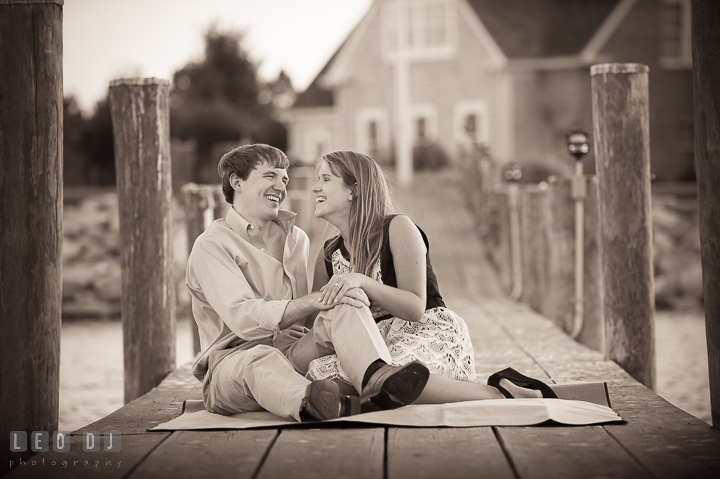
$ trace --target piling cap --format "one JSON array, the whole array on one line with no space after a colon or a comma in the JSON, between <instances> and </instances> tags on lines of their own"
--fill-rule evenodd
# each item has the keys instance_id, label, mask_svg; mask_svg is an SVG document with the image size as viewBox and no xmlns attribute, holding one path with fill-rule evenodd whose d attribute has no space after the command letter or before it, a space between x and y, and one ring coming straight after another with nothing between
<instances>
[{"instance_id":1,"label":"piling cap","mask_svg":"<svg viewBox=\"0 0 720 479\"><path fill-rule=\"evenodd\" d=\"M606 74L622 74L645 73L649 73L649 66L637 63L607 63L605 64L600 64L591 66L591 76L594 76Z\"/></svg>"}]
</instances>

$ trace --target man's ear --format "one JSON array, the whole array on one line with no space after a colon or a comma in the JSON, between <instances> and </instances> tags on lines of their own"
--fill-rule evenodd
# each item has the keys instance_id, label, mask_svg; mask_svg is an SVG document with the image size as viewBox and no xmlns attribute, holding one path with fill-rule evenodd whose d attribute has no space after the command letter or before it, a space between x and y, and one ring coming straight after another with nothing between
<instances>
[{"instance_id":1,"label":"man's ear","mask_svg":"<svg viewBox=\"0 0 720 479\"><path fill-rule=\"evenodd\" d=\"M242 191L241 181L239 177L234 173L230 175L230 184L235 191L240 192Z\"/></svg>"}]
</instances>

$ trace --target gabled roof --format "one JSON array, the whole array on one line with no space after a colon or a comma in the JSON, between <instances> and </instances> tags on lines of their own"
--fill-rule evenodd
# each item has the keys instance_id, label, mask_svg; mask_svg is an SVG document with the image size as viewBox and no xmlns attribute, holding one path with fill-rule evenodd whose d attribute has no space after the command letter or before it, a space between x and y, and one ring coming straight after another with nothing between
<instances>
[{"instance_id":1,"label":"gabled roof","mask_svg":"<svg viewBox=\"0 0 720 479\"><path fill-rule=\"evenodd\" d=\"M322 69L304 92L298 95L292 107L293 108L318 107L329 106L333 106L333 94L332 90L325 88L322 84L321 79L328 70L342 48L342 45L332 56L326 65Z\"/></svg>"},{"instance_id":2,"label":"gabled roof","mask_svg":"<svg viewBox=\"0 0 720 479\"><path fill-rule=\"evenodd\" d=\"M637 0L460 0L469 6L479 22L500 51L508 60L546 59L576 57L583 60L594 55L611 35L633 6ZM362 35L360 27L374 11L372 7L361 23L354 29L305 91L297 97L293 108L333 106L333 90L324 85L323 78L332 68L340 53L354 35Z\"/></svg>"},{"instance_id":3,"label":"gabled roof","mask_svg":"<svg viewBox=\"0 0 720 479\"><path fill-rule=\"evenodd\" d=\"M621 0L466 0L508 58L533 58L578 55L589 42Z\"/></svg>"}]
</instances>

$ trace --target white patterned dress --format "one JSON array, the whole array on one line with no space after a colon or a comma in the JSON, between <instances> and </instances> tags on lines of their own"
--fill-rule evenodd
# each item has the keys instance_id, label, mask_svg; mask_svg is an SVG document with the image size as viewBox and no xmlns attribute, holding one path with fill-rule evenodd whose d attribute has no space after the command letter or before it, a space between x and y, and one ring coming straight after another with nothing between
<instances>
[{"instance_id":1,"label":"white patterned dress","mask_svg":"<svg viewBox=\"0 0 720 479\"><path fill-rule=\"evenodd\" d=\"M473 382L476 378L474 354L467 327L463 319L445 306L426 310L420 321L412 322L393 317L376 323L388 347L394 366L400 366L418 360L427 366L431 373L462 381ZM306 377L311 380L338 379L350 383L348 376L335 354L313 360L310 364ZM332 266L334 274L343 274L353 272L352 266L338 248L332 255ZM370 309L374 318L389 316L387 312L371 303ZM370 275L373 279L383 282L379 260Z\"/></svg>"}]
</instances>

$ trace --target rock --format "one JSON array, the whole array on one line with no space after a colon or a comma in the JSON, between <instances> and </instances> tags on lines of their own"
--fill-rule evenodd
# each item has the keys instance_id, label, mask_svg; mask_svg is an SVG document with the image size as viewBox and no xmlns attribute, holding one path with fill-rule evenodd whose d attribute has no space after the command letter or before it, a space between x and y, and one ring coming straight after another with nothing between
<instances>
[{"instance_id":1,"label":"rock","mask_svg":"<svg viewBox=\"0 0 720 479\"><path fill-rule=\"evenodd\" d=\"M74 296L72 301L63 302L62 309L62 315L63 319L110 318L116 318L120 317L120 305L104 301L91 292L80 292Z\"/></svg>"}]
</instances>

